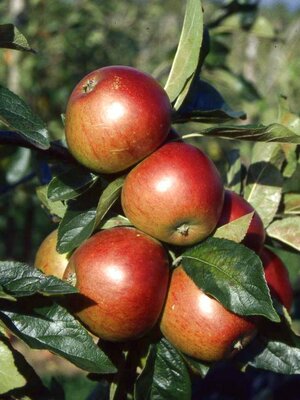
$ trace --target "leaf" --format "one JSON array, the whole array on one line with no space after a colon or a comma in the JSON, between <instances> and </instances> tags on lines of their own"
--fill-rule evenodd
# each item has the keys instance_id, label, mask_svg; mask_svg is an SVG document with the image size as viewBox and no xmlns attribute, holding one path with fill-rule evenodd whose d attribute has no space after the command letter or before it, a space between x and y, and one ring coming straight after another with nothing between
<instances>
[{"instance_id":1,"label":"leaf","mask_svg":"<svg viewBox=\"0 0 300 400\"><path fill-rule=\"evenodd\" d=\"M277 36L273 26L268 19L262 16L259 16L252 25L250 29L247 29L247 32L259 37L267 39L275 39ZM222 23L222 24L213 29L214 34L233 33L242 29L240 14L235 14L226 18Z\"/></svg>"},{"instance_id":2,"label":"leaf","mask_svg":"<svg viewBox=\"0 0 300 400\"><path fill-rule=\"evenodd\" d=\"M264 143L256 143L254 147L250 166L248 170L246 186L244 190L244 197L254 208L261 218L265 227L271 223L278 209L280 202L283 182L283 178L280 171L284 160L284 155L280 145L273 143L266 144Z\"/></svg>"},{"instance_id":3,"label":"leaf","mask_svg":"<svg viewBox=\"0 0 300 400\"><path fill-rule=\"evenodd\" d=\"M102 220L102 221L98 228L101 229L110 229L114 227L127 226L132 226L131 222L125 217L122 215L116 215L112 217L111 218Z\"/></svg>"},{"instance_id":4,"label":"leaf","mask_svg":"<svg viewBox=\"0 0 300 400\"><path fill-rule=\"evenodd\" d=\"M45 295L61 295L65 294L76 293L77 291L74 287L63 281L53 276L46 276L38 269L20 262L6 261L0 261L0 284L3 291L9 295L16 297L30 296L37 293Z\"/></svg>"},{"instance_id":5,"label":"leaf","mask_svg":"<svg viewBox=\"0 0 300 400\"><path fill-rule=\"evenodd\" d=\"M247 347L248 365L261 369L271 371L277 373L289 375L294 374L300 374L300 349L279 341L269 340L265 337L259 336L256 340Z\"/></svg>"},{"instance_id":6,"label":"leaf","mask_svg":"<svg viewBox=\"0 0 300 400\"><path fill-rule=\"evenodd\" d=\"M283 197L284 209L284 213L287 214L300 214L300 194L296 193L285 193Z\"/></svg>"},{"instance_id":7,"label":"leaf","mask_svg":"<svg viewBox=\"0 0 300 400\"><path fill-rule=\"evenodd\" d=\"M211 367L211 365L202 361L191 357L184 354L181 354L184 359L189 367L193 373L199 375L203 378L206 376L209 371Z\"/></svg>"},{"instance_id":8,"label":"leaf","mask_svg":"<svg viewBox=\"0 0 300 400\"><path fill-rule=\"evenodd\" d=\"M103 192L100 197L97 207L94 228L98 227L104 217L119 197L125 180L125 176L123 176L116 179L107 186L103 191Z\"/></svg>"},{"instance_id":9,"label":"leaf","mask_svg":"<svg viewBox=\"0 0 300 400\"><path fill-rule=\"evenodd\" d=\"M300 130L295 131L295 132L282 125L274 123L267 126L261 125L226 125L209 128L201 131L201 135L215 137L215 136L224 138L244 140L251 141L274 142L287 143L291 143L300 144Z\"/></svg>"},{"instance_id":10,"label":"leaf","mask_svg":"<svg viewBox=\"0 0 300 400\"><path fill-rule=\"evenodd\" d=\"M96 209L99 198L102 192L102 184L98 180L89 190L76 198L68 201L68 208L58 228L58 239L57 250L62 254L73 250L77 247L93 233L95 227Z\"/></svg>"},{"instance_id":11,"label":"leaf","mask_svg":"<svg viewBox=\"0 0 300 400\"><path fill-rule=\"evenodd\" d=\"M34 114L27 104L15 94L6 88L0 85L0 121L12 129L16 130L32 144L36 147L44 150L50 147L48 132L44 123L36 114Z\"/></svg>"},{"instance_id":12,"label":"leaf","mask_svg":"<svg viewBox=\"0 0 300 400\"><path fill-rule=\"evenodd\" d=\"M71 251L78 247L78 246L92 234L94 228L96 213L96 207L88 210L80 211L74 205L74 208L69 207L64 216L59 226L58 231L58 242L57 249L59 253L63 254Z\"/></svg>"},{"instance_id":13,"label":"leaf","mask_svg":"<svg viewBox=\"0 0 300 400\"><path fill-rule=\"evenodd\" d=\"M11 395L15 389L22 388L22 393L24 394L25 390L28 391L29 386L41 395L46 393L47 389L43 386L41 381L31 366L27 362L21 353L14 349L7 337L0 333L0 356L1 360L0 367L0 396L10 391ZM27 390L25 388L27 385Z\"/></svg>"},{"instance_id":14,"label":"leaf","mask_svg":"<svg viewBox=\"0 0 300 400\"><path fill-rule=\"evenodd\" d=\"M212 123L225 122L230 119L241 118L245 118L245 113L233 111L218 91L209 83L202 80L197 77L194 81L190 88L190 92L183 103L178 112L173 115L173 123L180 123L192 121L206 123Z\"/></svg>"},{"instance_id":15,"label":"leaf","mask_svg":"<svg viewBox=\"0 0 300 400\"><path fill-rule=\"evenodd\" d=\"M239 315L261 315L273 321L278 322L279 318L272 304L269 290L266 283L260 258L252 251L244 246L225 239L220 239L211 237L200 244L195 246L183 253L182 258L182 264L186 272L199 288L211 295L223 304L226 308Z\"/></svg>"},{"instance_id":16,"label":"leaf","mask_svg":"<svg viewBox=\"0 0 300 400\"><path fill-rule=\"evenodd\" d=\"M45 186L40 186L36 189L36 193L38 198L42 204L48 211L51 215L56 216L61 219L62 218L63 218L65 214L67 209L67 205L61 201L52 201L48 198L47 194L48 190L48 185L43 185Z\"/></svg>"},{"instance_id":17,"label":"leaf","mask_svg":"<svg viewBox=\"0 0 300 400\"><path fill-rule=\"evenodd\" d=\"M227 239L235 242L238 243L242 242L246 235L254 214L254 212L245 215L229 223L219 227L215 232L212 237Z\"/></svg>"},{"instance_id":18,"label":"leaf","mask_svg":"<svg viewBox=\"0 0 300 400\"><path fill-rule=\"evenodd\" d=\"M6 48L23 51L28 51L34 53L36 52L31 48L23 34L12 24L3 24L1 25L0 26L0 48Z\"/></svg>"},{"instance_id":19,"label":"leaf","mask_svg":"<svg viewBox=\"0 0 300 400\"><path fill-rule=\"evenodd\" d=\"M94 342L91 336L81 324L70 314L63 307L47 298L39 298L34 301L35 306L31 303L27 302L22 299L22 303L9 303L14 305L0 310L0 317L12 332L32 348L37 349L46 349L65 358L80 368L90 372L99 373L114 373L116 369L108 358Z\"/></svg>"},{"instance_id":20,"label":"leaf","mask_svg":"<svg viewBox=\"0 0 300 400\"><path fill-rule=\"evenodd\" d=\"M191 396L191 383L188 370L180 354L164 337L158 344L151 345L150 350L145 367L137 380L135 388L135 400L190 400Z\"/></svg>"},{"instance_id":21,"label":"leaf","mask_svg":"<svg viewBox=\"0 0 300 400\"><path fill-rule=\"evenodd\" d=\"M197 68L198 64L203 35L203 16L201 2L200 0L188 0L187 2L183 26L178 46L169 76L165 85L165 89L170 99L171 103L174 103L182 91L188 88L192 81L191 78L194 74Z\"/></svg>"},{"instance_id":22,"label":"leaf","mask_svg":"<svg viewBox=\"0 0 300 400\"><path fill-rule=\"evenodd\" d=\"M237 193L238 194L240 194L242 189L242 167L241 162L240 151L237 149L232 149L227 155L227 161L229 165L229 167L226 178L227 178L227 188Z\"/></svg>"},{"instance_id":23,"label":"leaf","mask_svg":"<svg viewBox=\"0 0 300 400\"><path fill-rule=\"evenodd\" d=\"M284 168L283 175L284 177L289 178L294 174L296 170L298 165L297 154L297 145L286 143L285 144L281 144L282 149L285 155L286 160L286 164Z\"/></svg>"},{"instance_id":24,"label":"leaf","mask_svg":"<svg viewBox=\"0 0 300 400\"><path fill-rule=\"evenodd\" d=\"M48 186L48 197L51 201L66 200L72 199L77 197L88 189L99 177L88 170L78 166L74 166L69 168L56 176L52 179Z\"/></svg>"},{"instance_id":25,"label":"leaf","mask_svg":"<svg viewBox=\"0 0 300 400\"><path fill-rule=\"evenodd\" d=\"M281 220L277 220L272 223L267 229L267 234L271 237L280 241L294 248L300 252L300 216L293 217L288 217Z\"/></svg>"}]
</instances>

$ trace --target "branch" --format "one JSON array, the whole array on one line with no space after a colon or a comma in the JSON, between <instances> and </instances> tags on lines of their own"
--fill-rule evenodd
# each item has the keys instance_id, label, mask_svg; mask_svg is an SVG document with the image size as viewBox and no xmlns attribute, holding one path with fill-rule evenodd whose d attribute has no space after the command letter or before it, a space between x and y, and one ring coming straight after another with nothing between
<instances>
[{"instance_id":1,"label":"branch","mask_svg":"<svg viewBox=\"0 0 300 400\"><path fill-rule=\"evenodd\" d=\"M17 132L11 131L0 131L0 145L10 145L28 148L32 150L36 151L47 157L57 159L64 160L69 162L76 163L76 161L73 157L69 152L68 149L58 142L51 142L49 149L43 150L38 148L28 141Z\"/></svg>"}]
</instances>

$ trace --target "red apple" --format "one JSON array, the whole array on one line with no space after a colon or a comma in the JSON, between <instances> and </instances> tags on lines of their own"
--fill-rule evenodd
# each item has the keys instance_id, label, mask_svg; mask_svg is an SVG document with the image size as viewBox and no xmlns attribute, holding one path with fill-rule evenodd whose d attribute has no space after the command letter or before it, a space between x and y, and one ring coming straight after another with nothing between
<instances>
[{"instance_id":1,"label":"red apple","mask_svg":"<svg viewBox=\"0 0 300 400\"><path fill-rule=\"evenodd\" d=\"M140 337L149 331L155 324L160 316L167 291L169 272L167 255L163 247L159 242L145 234L133 228L120 227L98 232L82 244L72 255L63 279L71 281L75 278L78 291L83 295L79 297L77 302L71 305L76 314L92 333L101 338L112 341L124 341Z\"/></svg>"},{"instance_id":2,"label":"red apple","mask_svg":"<svg viewBox=\"0 0 300 400\"><path fill-rule=\"evenodd\" d=\"M191 145L181 142L172 142L164 145L135 167L127 176L122 191L122 205L126 216L137 228L160 240L176 245L190 245L200 241L208 236L214 229L219 219L223 204L223 185L219 174L213 162L199 149Z\"/></svg>"},{"instance_id":3,"label":"red apple","mask_svg":"<svg viewBox=\"0 0 300 400\"><path fill-rule=\"evenodd\" d=\"M171 106L167 95L163 88L149 75L131 67L119 66L110 66L93 71L84 77L76 86L69 99L66 112L65 123L66 140L70 151L77 160L87 167L97 172L106 173L114 173L125 169L141 160L152 152L163 143L169 131L171 122Z\"/></svg>"},{"instance_id":4,"label":"red apple","mask_svg":"<svg viewBox=\"0 0 300 400\"><path fill-rule=\"evenodd\" d=\"M219 227L229 223L241 217L254 211L254 213L246 235L242 242L247 247L258 253L260 252L264 244L265 238L265 231L263 223L257 212L254 209L244 198L232 191L226 189L223 208L220 219L217 225Z\"/></svg>"},{"instance_id":5,"label":"red apple","mask_svg":"<svg viewBox=\"0 0 300 400\"><path fill-rule=\"evenodd\" d=\"M287 269L279 257L270 250L266 248L264 248L261 253L260 256L263 263L265 276L268 285L272 294L285 306L288 311L291 309L293 301L293 290L289 278L288 270Z\"/></svg>"},{"instance_id":6,"label":"red apple","mask_svg":"<svg viewBox=\"0 0 300 400\"><path fill-rule=\"evenodd\" d=\"M63 275L68 263L68 253L62 254L58 253L56 249L57 241L57 229L49 234L43 241L38 249L35 257L34 266L41 270L44 274L48 275L52 275L62 279Z\"/></svg>"},{"instance_id":7,"label":"red apple","mask_svg":"<svg viewBox=\"0 0 300 400\"><path fill-rule=\"evenodd\" d=\"M200 289L196 285L181 266L174 270L171 280L166 302L162 316L161 325L161 330L163 334L177 349L190 356L208 362L216 361L233 356L238 351L242 349L256 334L256 326L251 320L237 315L225 309L223 305L213 298L207 295Z\"/></svg>"}]
</instances>

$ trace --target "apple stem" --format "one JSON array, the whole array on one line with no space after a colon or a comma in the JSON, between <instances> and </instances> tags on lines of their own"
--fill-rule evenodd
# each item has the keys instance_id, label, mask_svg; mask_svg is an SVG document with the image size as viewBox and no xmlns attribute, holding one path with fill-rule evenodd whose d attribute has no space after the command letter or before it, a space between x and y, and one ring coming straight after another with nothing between
<instances>
[{"instance_id":1,"label":"apple stem","mask_svg":"<svg viewBox=\"0 0 300 400\"><path fill-rule=\"evenodd\" d=\"M182 256L180 256L175 259L174 260L172 263L172 266L176 267L180 264L182 260Z\"/></svg>"}]
</instances>

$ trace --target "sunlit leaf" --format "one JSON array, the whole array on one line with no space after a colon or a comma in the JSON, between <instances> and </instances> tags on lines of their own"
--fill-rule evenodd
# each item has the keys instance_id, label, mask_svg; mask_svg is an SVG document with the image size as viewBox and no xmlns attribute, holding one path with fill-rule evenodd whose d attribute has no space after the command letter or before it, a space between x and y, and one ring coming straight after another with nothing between
<instances>
[{"instance_id":1,"label":"sunlit leaf","mask_svg":"<svg viewBox=\"0 0 300 400\"><path fill-rule=\"evenodd\" d=\"M300 216L295 216L293 217L288 217L281 220L277 220L272 223L267 229L267 234L271 237L280 241L294 248L300 252Z\"/></svg>"},{"instance_id":2,"label":"sunlit leaf","mask_svg":"<svg viewBox=\"0 0 300 400\"><path fill-rule=\"evenodd\" d=\"M30 46L27 40L23 34L12 24L3 24L1 25L0 26L0 48L7 48L11 49L24 51L35 52Z\"/></svg>"}]
</instances>

